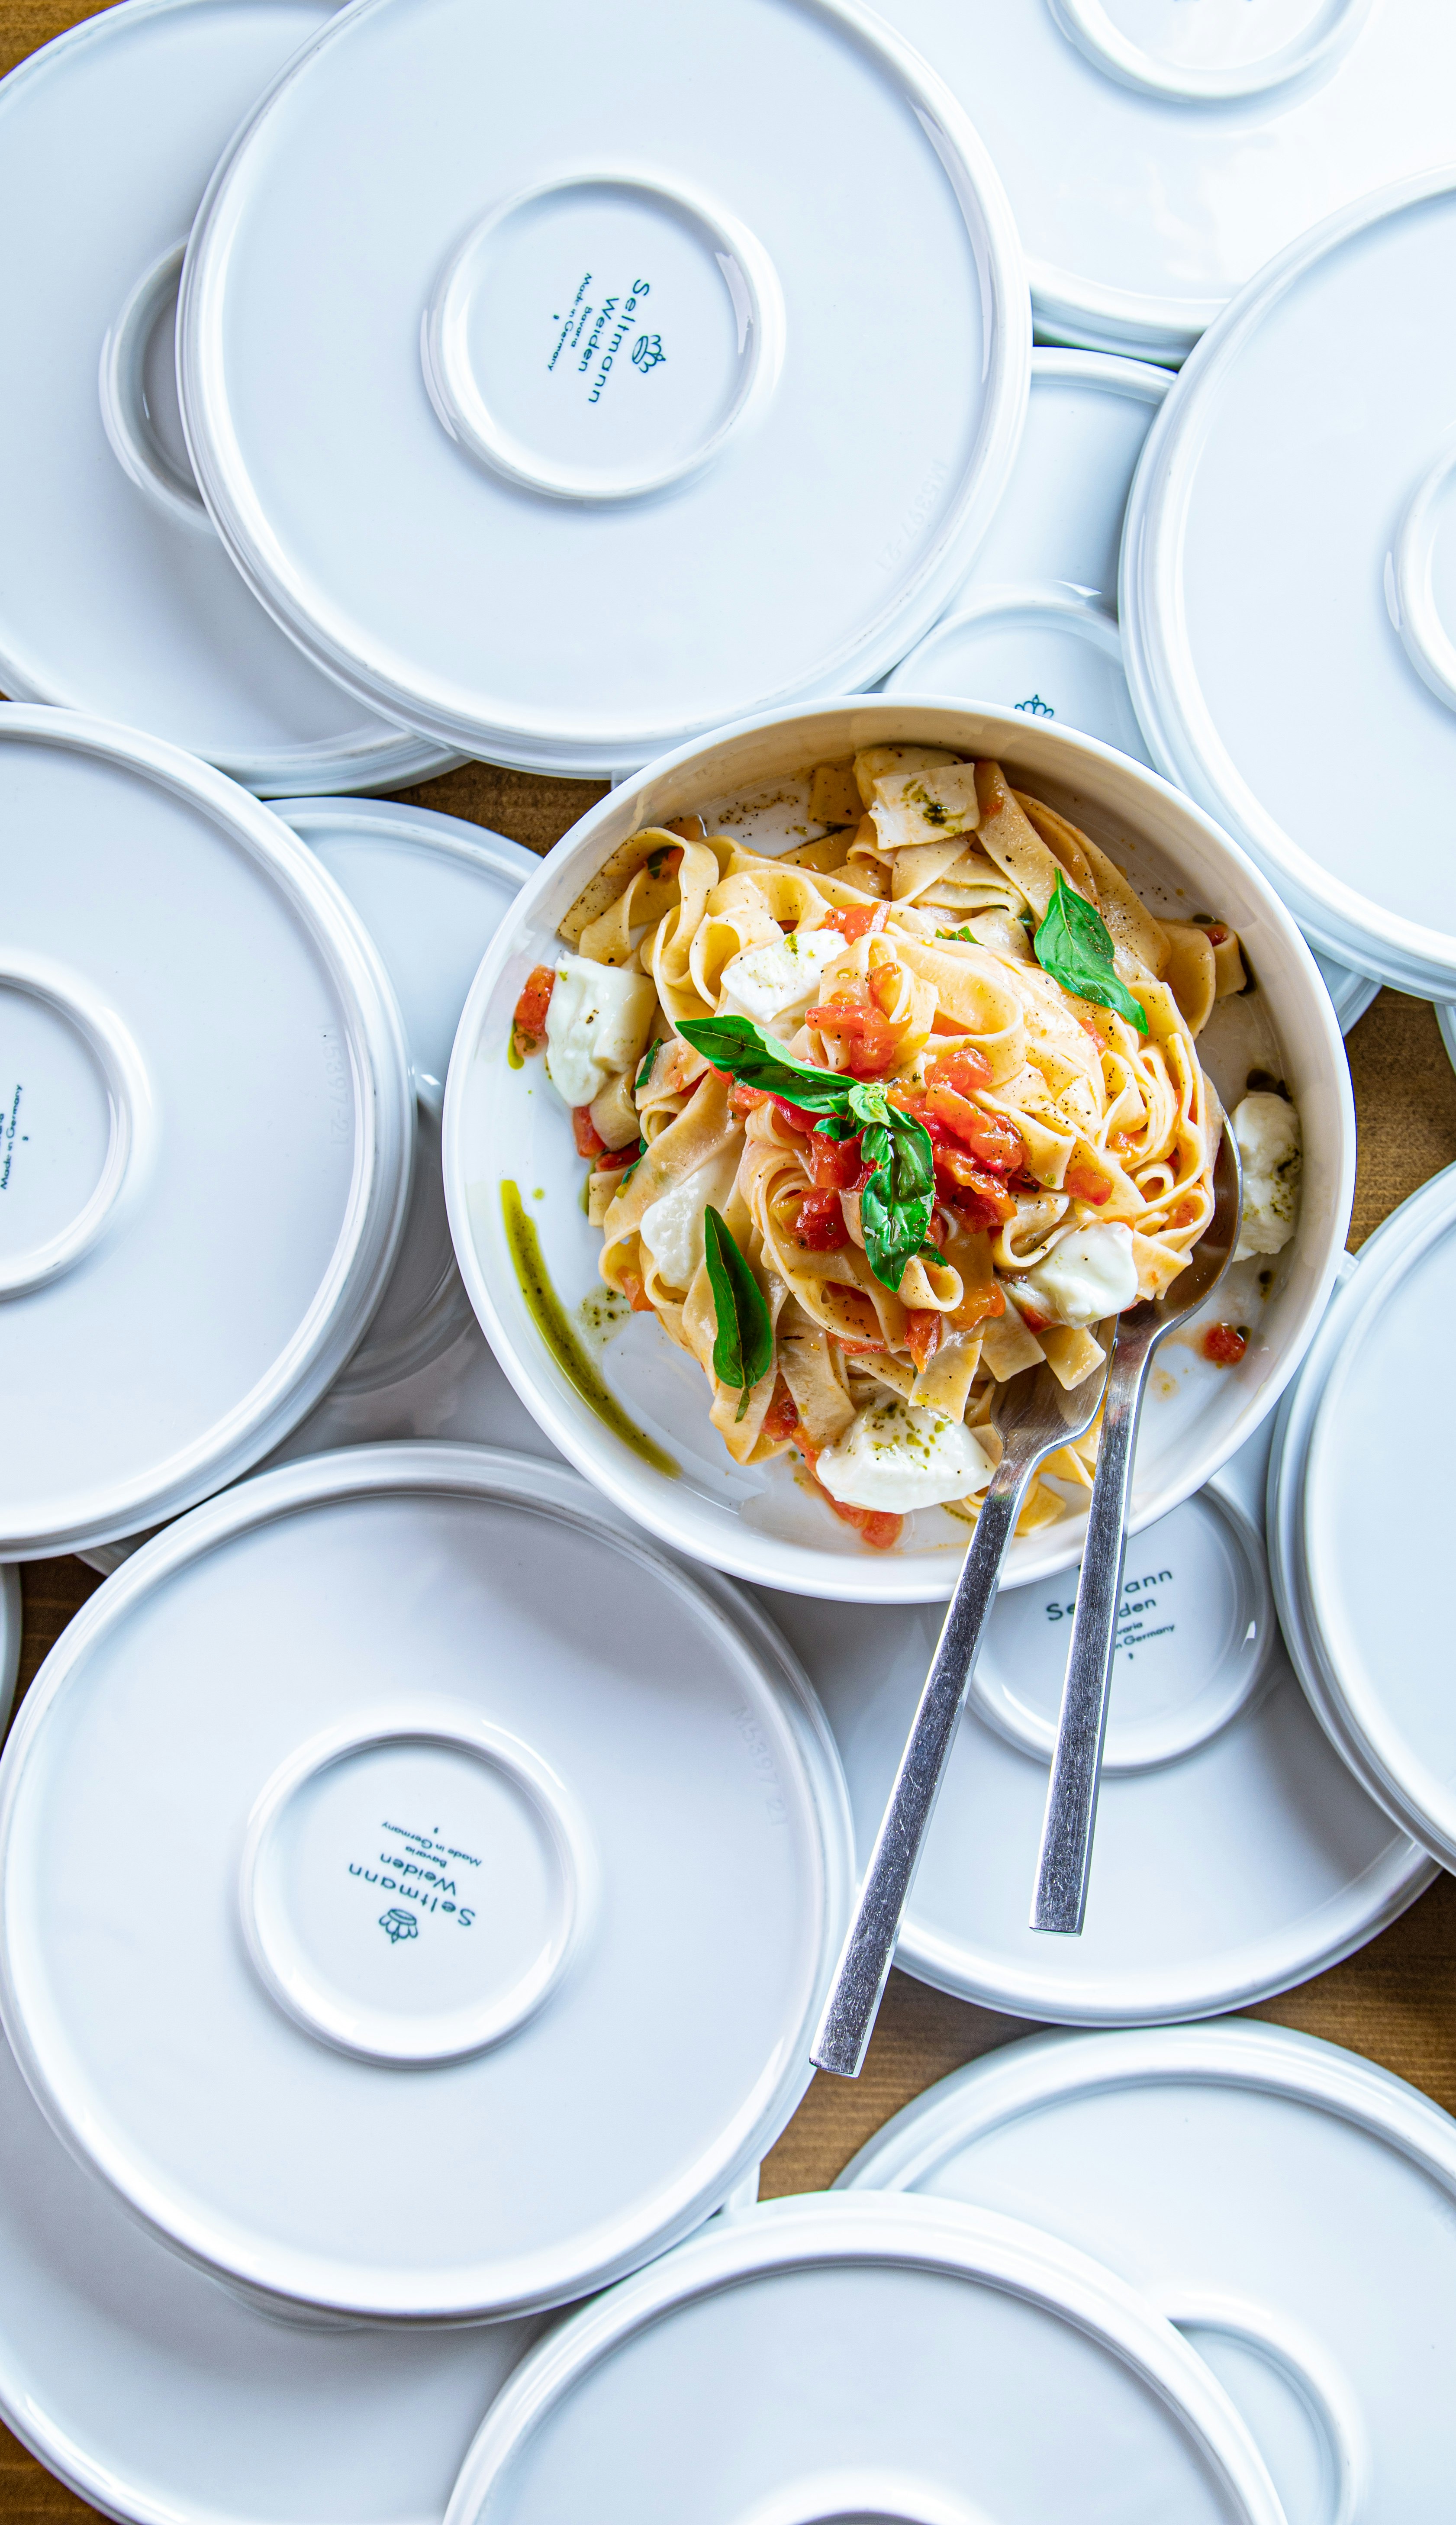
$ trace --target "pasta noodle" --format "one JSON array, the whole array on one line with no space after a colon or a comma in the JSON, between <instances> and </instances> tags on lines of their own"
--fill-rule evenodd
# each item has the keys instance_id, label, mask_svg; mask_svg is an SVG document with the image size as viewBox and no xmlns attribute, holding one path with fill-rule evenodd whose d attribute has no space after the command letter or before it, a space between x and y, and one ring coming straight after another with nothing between
<instances>
[{"instance_id":1,"label":"pasta noodle","mask_svg":"<svg viewBox=\"0 0 1456 2525\"><path fill-rule=\"evenodd\" d=\"M571 953L531 978L516 1015L519 1049L540 1050L573 1112L606 1281L695 1357L708 1381L712 1422L735 1461L753 1465L796 1447L832 1507L880 1546L895 1540L905 1508L935 1502L972 1518L999 1450L989 1422L995 1385L1043 1360L1071 1387L1103 1358L1097 1327L1126 1305L1166 1291L1210 1220L1219 1108L1193 1043L1218 995L1243 985L1237 942L1222 924L1160 923L1105 853L1056 812L1011 785L998 766L929 747L882 746L814 771L810 800L833 831L779 859L689 821L636 834L609 859L560 926ZM1095 1434L1051 1458L1023 1513L1023 1528L1050 1521L1091 1479Z\"/></svg>"}]
</instances>

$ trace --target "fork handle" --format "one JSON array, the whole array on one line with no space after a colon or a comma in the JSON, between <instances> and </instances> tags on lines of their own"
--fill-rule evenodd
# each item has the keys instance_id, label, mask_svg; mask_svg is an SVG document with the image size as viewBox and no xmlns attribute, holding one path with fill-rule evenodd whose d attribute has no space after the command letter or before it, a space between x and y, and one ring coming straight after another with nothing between
<instances>
[{"instance_id":1,"label":"fork handle","mask_svg":"<svg viewBox=\"0 0 1456 2525\"><path fill-rule=\"evenodd\" d=\"M998 1584L1001 1565L1038 1457L1019 1458L1007 1452L984 1499L864 1878L809 2056L817 2067L851 2078L859 2074L896 1949L902 1914L955 1733L960 1708Z\"/></svg>"},{"instance_id":2,"label":"fork handle","mask_svg":"<svg viewBox=\"0 0 1456 2525\"><path fill-rule=\"evenodd\" d=\"M1077 1936L1083 1929L1120 1603L1137 1431L1157 1327L1120 1327L1104 1394L1101 1427L1057 1734L1050 1774L1031 1921L1032 1929Z\"/></svg>"}]
</instances>

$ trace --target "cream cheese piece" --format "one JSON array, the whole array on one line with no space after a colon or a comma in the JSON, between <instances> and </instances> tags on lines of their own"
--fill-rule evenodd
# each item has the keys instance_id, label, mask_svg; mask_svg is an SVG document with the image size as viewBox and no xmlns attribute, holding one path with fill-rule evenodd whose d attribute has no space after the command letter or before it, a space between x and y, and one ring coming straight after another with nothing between
<instances>
[{"instance_id":1,"label":"cream cheese piece","mask_svg":"<svg viewBox=\"0 0 1456 2525\"><path fill-rule=\"evenodd\" d=\"M890 1398L861 1408L844 1436L819 1456L815 1472L826 1490L843 1504L892 1513L909 1513L916 1510L956 1501L986 1490L995 1466L977 1432L929 1410Z\"/></svg>"},{"instance_id":2,"label":"cream cheese piece","mask_svg":"<svg viewBox=\"0 0 1456 2525\"><path fill-rule=\"evenodd\" d=\"M1297 1217L1302 1164L1301 1132L1297 1109L1284 1097L1264 1091L1246 1095L1231 1115L1242 1166L1242 1219L1234 1260L1280 1253L1292 1236Z\"/></svg>"},{"instance_id":3,"label":"cream cheese piece","mask_svg":"<svg viewBox=\"0 0 1456 2525\"><path fill-rule=\"evenodd\" d=\"M1140 1291L1131 1230L1125 1224L1108 1222L1076 1229L1017 1285L1056 1322L1074 1328L1086 1328L1135 1304Z\"/></svg>"},{"instance_id":4,"label":"cream cheese piece","mask_svg":"<svg viewBox=\"0 0 1456 2525\"><path fill-rule=\"evenodd\" d=\"M825 969L849 952L846 941L838 930L824 929L794 934L742 951L722 969L720 1013L740 1014L787 1039L798 1027L815 995Z\"/></svg>"},{"instance_id":5,"label":"cream cheese piece","mask_svg":"<svg viewBox=\"0 0 1456 2525\"><path fill-rule=\"evenodd\" d=\"M628 1068L643 1054L655 1001L655 986L647 976L565 953L555 964L556 980L546 1018L546 1069L557 1091L572 1109L592 1104L613 1075Z\"/></svg>"},{"instance_id":6,"label":"cream cheese piece","mask_svg":"<svg viewBox=\"0 0 1456 2525\"><path fill-rule=\"evenodd\" d=\"M722 1211L732 1191L741 1153L735 1146L676 1183L646 1210L638 1227L642 1244L651 1256L660 1279L673 1289L688 1290L704 1255L704 1212L708 1204Z\"/></svg>"}]
</instances>

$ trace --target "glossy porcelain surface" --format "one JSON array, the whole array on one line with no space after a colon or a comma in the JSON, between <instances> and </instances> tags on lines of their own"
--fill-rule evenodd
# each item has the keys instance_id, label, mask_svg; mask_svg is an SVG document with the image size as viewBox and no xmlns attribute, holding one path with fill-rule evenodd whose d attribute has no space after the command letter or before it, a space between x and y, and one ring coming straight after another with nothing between
<instances>
[{"instance_id":1,"label":"glossy porcelain surface","mask_svg":"<svg viewBox=\"0 0 1456 2525\"><path fill-rule=\"evenodd\" d=\"M710 2525L1057 2525L1070 2514L1176 2516L1182 2525L1284 2525L1263 2462L1211 2372L1146 2305L1098 2265L1019 2220L870 2197L822 2196L764 2205L671 2254L577 2315L519 2369L475 2441L452 2501L446 2525L531 2525L589 2513L606 2525L668 2525L686 2514Z\"/></svg>"},{"instance_id":2,"label":"glossy porcelain surface","mask_svg":"<svg viewBox=\"0 0 1456 2525\"><path fill-rule=\"evenodd\" d=\"M0 1874L8 1884L0 2005L26 2079L54 2129L130 2213L180 2253L276 2309L395 2320L510 2317L577 2297L661 2251L720 2204L786 2123L808 2080L807 2040L849 1898L849 1820L837 1759L813 1696L760 1616L707 1593L608 1516L564 1468L462 1447L359 1448L264 1474L176 1523L116 1573L70 1626L28 1698L0 1768ZM41 1854L70 1889L63 1908L22 1892ZM138 1849L167 1843L169 1891L136 1878Z\"/></svg>"},{"instance_id":3,"label":"glossy porcelain surface","mask_svg":"<svg viewBox=\"0 0 1456 2525\"><path fill-rule=\"evenodd\" d=\"M1456 1173L1448 1168L1393 1213L1362 1250L1319 1335L1278 1430L1269 1500L1270 1545L1286 1624L1311 1703L1338 1749L1375 1797L1444 1866L1456 1865L1456 1802L1450 1785L1456 1760L1445 1683L1442 1633L1422 1575L1438 1563L1447 1387L1439 1345L1431 1338L1456 1275Z\"/></svg>"},{"instance_id":4,"label":"glossy porcelain surface","mask_svg":"<svg viewBox=\"0 0 1456 2525\"><path fill-rule=\"evenodd\" d=\"M459 0L421 12L407 0L370 0L323 27L240 135L216 177L182 279L179 372L188 442L208 506L248 582L308 652L360 698L470 752L531 769L620 771L738 712L881 675L944 608L990 523L1025 417L1030 327L1019 246L996 175L963 113L913 54L850 0L732 0L704 15L641 0L606 19L565 0L523 13ZM811 188L801 179L808 130L823 133ZM878 327L886 356L861 355Z\"/></svg>"},{"instance_id":5,"label":"glossy porcelain surface","mask_svg":"<svg viewBox=\"0 0 1456 2525\"><path fill-rule=\"evenodd\" d=\"M11 503L0 612L0 683L12 698L62 704L146 728L210 760L258 792L401 785L447 767L445 752L363 711L301 654L247 592L208 521L187 458L177 401L172 329L183 247L217 158L262 88L331 13L316 0L131 0L94 15L28 58L0 84L0 223L12 241L0 276L0 324L11 386L0 409L0 466L24 496Z\"/></svg>"},{"instance_id":6,"label":"glossy porcelain surface","mask_svg":"<svg viewBox=\"0 0 1456 2525\"><path fill-rule=\"evenodd\" d=\"M1167 2022L1231 2008L1304 1979L1369 1940L1432 1882L1432 1864L1369 1797L1323 1739L1297 1685L1276 1624L1261 1532L1267 1428L1209 1486L1129 1545L1087 1925L1078 1939L1038 1936L1027 1924L1075 1596L1074 1575L1005 1595L995 1611L902 1927L898 1959L903 1969L959 1997L1016 2015L1087 2026ZM849 1779L860 1863L867 1859L937 1636L935 1609L831 1607L762 1592L761 1601L803 1659L834 1729Z\"/></svg>"},{"instance_id":7,"label":"glossy porcelain surface","mask_svg":"<svg viewBox=\"0 0 1456 2525\"><path fill-rule=\"evenodd\" d=\"M994 10L968 10L956 0L890 0L884 14L935 66L971 112L1005 182L1027 253L1039 324L1051 339L1177 362L1258 269L1313 223L1379 186L1448 159L1452 147L1446 101L1456 70L1456 26L1440 0L1005 0Z\"/></svg>"},{"instance_id":8,"label":"glossy porcelain surface","mask_svg":"<svg viewBox=\"0 0 1456 2525\"><path fill-rule=\"evenodd\" d=\"M1293 2525L1392 2525L1441 2509L1456 2437L1441 2346L1456 2263L1456 2124L1424 2095L1350 2052L1279 2027L1237 2023L1165 2032L1038 2039L1013 2045L935 2086L881 2130L840 2179L844 2186L1037 2218L1070 2244L1103 2261L1174 2322L1224 2382L1258 2443Z\"/></svg>"},{"instance_id":9,"label":"glossy porcelain surface","mask_svg":"<svg viewBox=\"0 0 1456 2525\"><path fill-rule=\"evenodd\" d=\"M745 1472L730 1462L709 1426L702 1372L650 1319L636 1318L600 1338L577 1312L598 1285L599 1238L584 1219L568 1116L535 1062L513 1072L506 1062L511 1011L529 968L554 951L557 922L617 843L645 823L759 793L775 802L754 825L761 844L781 848L804 805L794 783L815 763L895 736L998 755L1113 850L1156 903L1215 906L1244 936L1304 1124L1308 1187L1299 1236L1239 1369L1212 1369L1189 1345L1178 1346L1144 1414L1134 1514L1139 1529L1195 1491L1271 1410L1316 1324L1344 1237L1354 1138L1346 1071L1331 1005L1303 942L1268 888L1204 817L1140 767L1086 738L985 709L877 696L730 728L702 748L686 749L615 790L574 829L521 895L481 965L458 1035L446 1099L445 1175L453 1237L469 1296L506 1371L553 1443L635 1518L691 1558L790 1592L874 1603L934 1602L949 1595L966 1531L942 1510L920 1511L895 1552L872 1554L798 1484L787 1461ZM511 1262L501 1206L503 1180L520 1184L555 1291L589 1342L592 1361L630 1418L679 1469L664 1473L610 1430L558 1366L537 1327ZM1076 1564L1084 1520L1071 1517L1012 1546L1007 1581L1023 1585ZM1241 1092L1246 1064L1237 1032L1229 1038L1227 1093Z\"/></svg>"},{"instance_id":10,"label":"glossy porcelain surface","mask_svg":"<svg viewBox=\"0 0 1456 2525\"><path fill-rule=\"evenodd\" d=\"M0 1473L0 1549L24 1559L106 1541L156 1523L249 1468L302 1419L347 1360L384 1290L405 1226L413 1139L404 1034L391 987L370 940L335 884L275 815L218 773L165 744L73 715L19 706L0 709L0 787L6 831L26 844L8 853L0 990L7 1053L0 1281L8 1441Z\"/></svg>"},{"instance_id":11,"label":"glossy porcelain surface","mask_svg":"<svg viewBox=\"0 0 1456 2525\"><path fill-rule=\"evenodd\" d=\"M1445 793L1456 766L1456 550L1449 435L1456 389L1456 348L1430 312L1456 244L1456 190L1448 168L1363 202L1318 228L1266 270L1207 336L1158 418L1134 485L1124 548L1121 610L1130 687L1155 760L1241 840L1323 951L1402 990L1440 999L1456 993L1456 876L1430 800ZM1363 803L1381 797L1379 838ZM1347 349L1361 342L1359 372L1348 374Z\"/></svg>"}]
</instances>

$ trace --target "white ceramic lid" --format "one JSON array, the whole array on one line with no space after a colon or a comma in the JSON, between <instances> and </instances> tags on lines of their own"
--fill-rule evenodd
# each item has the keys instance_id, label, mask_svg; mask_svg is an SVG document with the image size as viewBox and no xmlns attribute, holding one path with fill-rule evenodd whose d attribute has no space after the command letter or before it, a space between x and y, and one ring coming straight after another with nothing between
<instances>
[{"instance_id":1,"label":"white ceramic lid","mask_svg":"<svg viewBox=\"0 0 1456 2525\"><path fill-rule=\"evenodd\" d=\"M1177 2020L1234 2007L1304 1979L1369 1940L1431 1883L1433 1867L1350 1777L1315 1725L1279 1639L1258 1525L1269 1436L1264 1432L1213 1484L1129 1544L1087 1927L1080 1939L1047 1939L1029 1928L1031 1896L1075 1595L1075 1576L1004 1594L995 1610L903 1922L897 1961L915 1977L995 2009L1059 2023L1112 2025ZM820 1694L846 1764L861 1863L872 1845L940 1627L936 1611L806 1604L762 1590L761 1601L798 1650Z\"/></svg>"},{"instance_id":2,"label":"white ceramic lid","mask_svg":"<svg viewBox=\"0 0 1456 2525\"><path fill-rule=\"evenodd\" d=\"M387 2319L513 2316L596 2289L692 2230L779 2134L808 2081L807 2040L847 1908L850 1856L843 1785L822 1716L783 1648L612 1520L564 1468L461 1447L376 1447L286 1465L209 1503L126 1562L70 1625L28 1697L0 1769L2 2013L27 2081L57 2132L165 2242L273 2303ZM66 1901L40 1898L36 1866Z\"/></svg>"},{"instance_id":3,"label":"white ceramic lid","mask_svg":"<svg viewBox=\"0 0 1456 2525\"><path fill-rule=\"evenodd\" d=\"M253 589L311 654L360 698L467 751L534 769L620 770L742 710L874 680L944 609L990 520L1014 455L1025 407L1031 330L1017 238L995 172L963 114L921 62L852 0L727 0L708 13L633 0L605 17L568 0L514 14L477 0L372 0L325 25L271 92L219 169L189 251L179 313L179 373L189 445L207 504Z\"/></svg>"},{"instance_id":4,"label":"white ceramic lid","mask_svg":"<svg viewBox=\"0 0 1456 2525\"><path fill-rule=\"evenodd\" d=\"M1282 1434L1270 1530L1283 1589L1292 1604L1291 1635L1312 1699L1341 1750L1386 1807L1444 1866L1456 1868L1456 1750L1445 1628L1429 1583L1446 1551L1447 1438L1456 1395L1438 1330L1456 1297L1456 1169L1449 1168L1400 1207L1368 1244L1326 1318Z\"/></svg>"},{"instance_id":5,"label":"white ceramic lid","mask_svg":"<svg viewBox=\"0 0 1456 2525\"><path fill-rule=\"evenodd\" d=\"M322 0L129 0L88 19L25 60L0 85L0 228L10 240L0 272L0 322L10 385L0 404L0 468L11 486L0 600L0 683L10 697L67 705L148 729L207 758L258 792L400 785L447 767L443 750L364 712L306 660L258 606L228 562L200 502L181 432L171 342L181 253L205 185L233 128L282 64L330 15Z\"/></svg>"},{"instance_id":6,"label":"white ceramic lid","mask_svg":"<svg viewBox=\"0 0 1456 2525\"><path fill-rule=\"evenodd\" d=\"M1312 223L1368 190L1447 159L1452 148L1448 102L1456 76L1456 24L1441 0L1001 0L995 9L968 10L960 0L887 0L884 14L936 67L973 114L1005 183L1026 248L1038 322L1050 338L1177 362L1253 272Z\"/></svg>"},{"instance_id":7,"label":"white ceramic lid","mask_svg":"<svg viewBox=\"0 0 1456 2525\"><path fill-rule=\"evenodd\" d=\"M1017 2043L940 2083L886 2125L840 2179L845 2186L1039 2219L1069 2244L1102 2260L1175 2322L1222 2379L1260 2446L1291 2525L1396 2525L1447 2512L1456 2448L1456 2405L1449 2389L1449 2310L1456 2284L1456 2124L1413 2087L1348 2052L1274 2025L1234 2024Z\"/></svg>"},{"instance_id":8,"label":"white ceramic lid","mask_svg":"<svg viewBox=\"0 0 1456 2525\"><path fill-rule=\"evenodd\" d=\"M1430 313L1440 301L1456 247L1456 184L1448 168L1383 193L1326 223L1262 272L1201 344L1151 432L1133 491L1124 545L1121 609L1130 689L1155 760L1241 840L1322 949L1396 987L1434 998L1456 996L1456 873L1432 801L1446 795L1456 770L1456 344Z\"/></svg>"},{"instance_id":9,"label":"white ceramic lid","mask_svg":"<svg viewBox=\"0 0 1456 2525\"><path fill-rule=\"evenodd\" d=\"M410 1188L412 1104L401 1017L371 941L332 880L272 813L217 772L164 743L67 713L18 706L0 709L0 818L9 837L0 976L5 1151L0 1163L0 1371L6 1394L6 1445L0 1452L0 1553L22 1559L70 1550L152 1525L246 1470L300 1420L346 1362L375 1307L399 1247Z\"/></svg>"},{"instance_id":10,"label":"white ceramic lid","mask_svg":"<svg viewBox=\"0 0 1456 2525\"><path fill-rule=\"evenodd\" d=\"M32 2101L5 2044L0 2040L0 2250L8 2281L0 2306L0 2417L77 2497L131 2525L439 2525L460 2464L493 2394L540 2330L539 2317L479 2328L418 2327L409 2336L364 2326L287 2326L246 2304L146 2234L58 2142Z\"/></svg>"},{"instance_id":11,"label":"white ceramic lid","mask_svg":"<svg viewBox=\"0 0 1456 2525\"><path fill-rule=\"evenodd\" d=\"M898 2199L826 2196L773 2203L694 2241L580 2312L529 2356L494 2406L465 2462L446 2525L547 2525L588 2516L603 2525L1064 2525L1071 2516L1177 2519L1179 2525L1286 2525L1254 2445L1207 2367L1129 2290L1098 2265L1021 2221Z\"/></svg>"}]
</instances>

